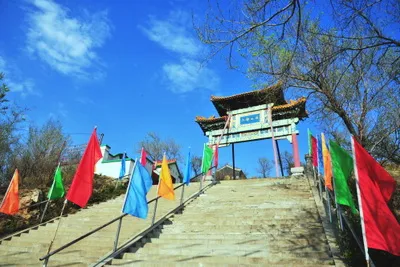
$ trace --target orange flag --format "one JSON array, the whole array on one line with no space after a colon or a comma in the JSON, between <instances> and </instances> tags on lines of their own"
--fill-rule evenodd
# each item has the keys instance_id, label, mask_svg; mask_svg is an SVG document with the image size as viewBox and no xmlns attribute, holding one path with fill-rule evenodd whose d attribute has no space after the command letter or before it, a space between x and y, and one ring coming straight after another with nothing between
<instances>
[{"instance_id":1,"label":"orange flag","mask_svg":"<svg viewBox=\"0 0 400 267\"><path fill-rule=\"evenodd\" d=\"M329 151L326 145L325 138L324 134L322 133L321 132L322 151L323 157L324 171L324 175L325 185L328 189L333 190L332 185L332 176L331 159Z\"/></svg>"},{"instance_id":2,"label":"orange flag","mask_svg":"<svg viewBox=\"0 0 400 267\"><path fill-rule=\"evenodd\" d=\"M172 180L169 169L167 161L166 156L164 155L162 163L161 168L159 179L158 197L159 196L170 200L174 200L175 198Z\"/></svg>"},{"instance_id":3,"label":"orange flag","mask_svg":"<svg viewBox=\"0 0 400 267\"><path fill-rule=\"evenodd\" d=\"M3 201L0 207L0 212L7 214L12 215L17 213L19 209L19 196L18 192L19 174L18 170L16 169L5 196L4 197Z\"/></svg>"}]
</instances>

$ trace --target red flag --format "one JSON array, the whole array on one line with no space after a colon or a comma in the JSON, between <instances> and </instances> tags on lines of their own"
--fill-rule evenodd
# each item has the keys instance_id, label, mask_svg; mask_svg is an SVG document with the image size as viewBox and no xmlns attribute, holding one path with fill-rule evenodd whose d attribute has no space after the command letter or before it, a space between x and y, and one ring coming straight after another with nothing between
<instances>
[{"instance_id":1,"label":"red flag","mask_svg":"<svg viewBox=\"0 0 400 267\"><path fill-rule=\"evenodd\" d=\"M143 147L141 151L141 156L140 163L144 166L146 166L147 158L147 154L145 150L144 149Z\"/></svg>"},{"instance_id":2,"label":"red flag","mask_svg":"<svg viewBox=\"0 0 400 267\"><path fill-rule=\"evenodd\" d=\"M400 257L400 226L387 204L391 197L396 187L396 182L384 168L370 156L366 150L352 137L353 141L353 151L355 160L356 176L358 180L359 196L361 200L361 206L364 219L365 232L368 248L383 250Z\"/></svg>"},{"instance_id":3,"label":"red flag","mask_svg":"<svg viewBox=\"0 0 400 267\"><path fill-rule=\"evenodd\" d=\"M312 162L314 167L317 167L318 166L318 162L317 145L317 139L313 136L311 136L312 148Z\"/></svg>"},{"instance_id":4,"label":"red flag","mask_svg":"<svg viewBox=\"0 0 400 267\"><path fill-rule=\"evenodd\" d=\"M78 167L67 195L66 199L80 206L81 207L85 207L88 201L92 194L93 186L93 181L95 165L102 156L99 143L97 136L96 129L94 129L84 153Z\"/></svg>"},{"instance_id":5,"label":"red flag","mask_svg":"<svg viewBox=\"0 0 400 267\"><path fill-rule=\"evenodd\" d=\"M218 167L218 145L215 145L214 148L214 165L217 169Z\"/></svg>"},{"instance_id":6,"label":"red flag","mask_svg":"<svg viewBox=\"0 0 400 267\"><path fill-rule=\"evenodd\" d=\"M0 212L3 213L7 214L12 215L17 213L19 209L19 196L18 192L19 174L18 170L16 169L5 196L4 197L0 207Z\"/></svg>"}]
</instances>

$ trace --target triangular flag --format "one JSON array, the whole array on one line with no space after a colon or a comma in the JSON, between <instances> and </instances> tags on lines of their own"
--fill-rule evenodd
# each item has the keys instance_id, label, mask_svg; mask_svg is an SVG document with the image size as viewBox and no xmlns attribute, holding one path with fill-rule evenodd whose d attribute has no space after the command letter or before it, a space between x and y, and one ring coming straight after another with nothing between
<instances>
[{"instance_id":1,"label":"triangular flag","mask_svg":"<svg viewBox=\"0 0 400 267\"><path fill-rule=\"evenodd\" d=\"M189 185L191 176L191 160L190 147L189 150L186 162L185 171L183 181L184 184Z\"/></svg>"},{"instance_id":2,"label":"triangular flag","mask_svg":"<svg viewBox=\"0 0 400 267\"><path fill-rule=\"evenodd\" d=\"M318 166L319 174L323 175L324 171L323 166L323 160L322 145L321 138L319 137L317 137L317 145L318 151L317 149L318 157Z\"/></svg>"},{"instance_id":3,"label":"triangular flag","mask_svg":"<svg viewBox=\"0 0 400 267\"><path fill-rule=\"evenodd\" d=\"M62 178L62 174L60 166L58 166L55 172L54 179L51 187L48 193L48 199L54 200L57 199L62 198L65 194L65 190L63 184Z\"/></svg>"},{"instance_id":4,"label":"triangular flag","mask_svg":"<svg viewBox=\"0 0 400 267\"><path fill-rule=\"evenodd\" d=\"M0 212L3 213L7 214L12 215L17 213L19 209L19 196L18 189L19 177L19 173L17 169L16 169L13 176L12 180L11 180L8 188L6 193L0 206Z\"/></svg>"},{"instance_id":5,"label":"triangular flag","mask_svg":"<svg viewBox=\"0 0 400 267\"><path fill-rule=\"evenodd\" d=\"M208 172L208 171L211 167L213 155L213 150L205 144L204 145L203 154L202 163L202 167L201 169L204 174Z\"/></svg>"},{"instance_id":6,"label":"triangular flag","mask_svg":"<svg viewBox=\"0 0 400 267\"><path fill-rule=\"evenodd\" d=\"M158 196L171 200L175 200L174 190L172 180L169 169L166 157L164 154L159 177L159 181Z\"/></svg>"},{"instance_id":7,"label":"triangular flag","mask_svg":"<svg viewBox=\"0 0 400 267\"><path fill-rule=\"evenodd\" d=\"M328 189L333 190L332 183L332 175L331 160L329 151L326 145L325 137L323 133L321 133L322 151L323 156L324 172L324 177L325 185Z\"/></svg>"},{"instance_id":8,"label":"triangular flag","mask_svg":"<svg viewBox=\"0 0 400 267\"><path fill-rule=\"evenodd\" d=\"M308 137L308 142L309 154L311 157L312 153L312 134L310 130L311 129L307 129Z\"/></svg>"},{"instance_id":9,"label":"triangular flag","mask_svg":"<svg viewBox=\"0 0 400 267\"><path fill-rule=\"evenodd\" d=\"M317 145L317 139L313 136L311 136L311 141L312 149L311 153L312 159L312 163L314 167L318 167L318 157L317 148L318 150Z\"/></svg>"},{"instance_id":10,"label":"triangular flag","mask_svg":"<svg viewBox=\"0 0 400 267\"><path fill-rule=\"evenodd\" d=\"M152 179L150 175L146 169L140 164L136 163L130 179L126 194L125 199L122 210L123 213L126 213L139 218L146 219L148 212L148 207L147 200L146 196L152 185Z\"/></svg>"},{"instance_id":11,"label":"triangular flag","mask_svg":"<svg viewBox=\"0 0 400 267\"><path fill-rule=\"evenodd\" d=\"M218 168L218 145L215 145L214 148L214 164L215 168Z\"/></svg>"},{"instance_id":12,"label":"triangular flag","mask_svg":"<svg viewBox=\"0 0 400 267\"><path fill-rule=\"evenodd\" d=\"M354 164L351 155L347 153L347 151L342 148L336 143L330 140L330 151L332 163L333 172L334 176L335 186L334 191L335 189L336 200L338 204L345 205L351 208L352 214L357 214L358 212L355 206L352 195L349 188L348 184L348 180L354 168Z\"/></svg>"},{"instance_id":13,"label":"triangular flag","mask_svg":"<svg viewBox=\"0 0 400 267\"><path fill-rule=\"evenodd\" d=\"M119 179L123 178L125 176L126 170L126 153L124 153L121 160L121 166L120 170Z\"/></svg>"},{"instance_id":14,"label":"triangular flag","mask_svg":"<svg viewBox=\"0 0 400 267\"><path fill-rule=\"evenodd\" d=\"M147 154L146 150L142 147L141 151L141 155L140 162L143 166L146 166L147 158Z\"/></svg>"},{"instance_id":15,"label":"triangular flag","mask_svg":"<svg viewBox=\"0 0 400 267\"><path fill-rule=\"evenodd\" d=\"M97 136L96 129L94 129L79 165L75 174L70 188L67 194L66 199L80 206L81 207L85 207L92 194L93 186L93 181L95 164L102 158L102 154L100 148L99 142Z\"/></svg>"},{"instance_id":16,"label":"triangular flag","mask_svg":"<svg viewBox=\"0 0 400 267\"><path fill-rule=\"evenodd\" d=\"M366 242L369 248L387 251L393 255L400 256L400 225L393 214L390 210L387 204L391 197L396 187L396 182L384 168L379 163L375 161L373 157L352 137L353 149L356 173L356 179L358 180L359 200L360 214L364 222Z\"/></svg>"}]
</instances>

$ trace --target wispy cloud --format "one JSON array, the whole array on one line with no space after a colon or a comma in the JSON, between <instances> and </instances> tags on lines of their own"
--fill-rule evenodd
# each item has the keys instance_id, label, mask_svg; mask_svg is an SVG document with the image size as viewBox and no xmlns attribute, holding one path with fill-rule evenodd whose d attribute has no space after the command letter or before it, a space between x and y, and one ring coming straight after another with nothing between
<instances>
[{"instance_id":1,"label":"wispy cloud","mask_svg":"<svg viewBox=\"0 0 400 267\"><path fill-rule=\"evenodd\" d=\"M19 74L20 72L18 68L13 64L5 61L4 57L0 56L0 72L3 72L5 76L4 81L8 88L9 87L11 92L19 93L22 97L25 97L29 95L40 95L40 93L34 89L35 84L34 83L32 79L22 79Z\"/></svg>"},{"instance_id":2,"label":"wispy cloud","mask_svg":"<svg viewBox=\"0 0 400 267\"><path fill-rule=\"evenodd\" d=\"M217 74L212 70L206 67L201 67L201 65L198 61L190 59L185 58L181 58L180 63L168 63L163 65L163 70L169 82L169 89L174 92L179 93L183 93L191 91L197 89L206 89L211 90L215 89L218 85L220 80Z\"/></svg>"},{"instance_id":3,"label":"wispy cloud","mask_svg":"<svg viewBox=\"0 0 400 267\"><path fill-rule=\"evenodd\" d=\"M175 52L191 56L196 56L200 53L202 49L201 45L197 39L193 36L189 29L188 25L191 25L190 18L186 12L180 11L171 12L167 20L160 20L153 16L150 16L149 23L149 27L145 28L146 27L139 26L149 39L157 43L166 49Z\"/></svg>"},{"instance_id":4,"label":"wispy cloud","mask_svg":"<svg viewBox=\"0 0 400 267\"><path fill-rule=\"evenodd\" d=\"M95 50L103 46L105 41L110 35L111 26L108 17L107 11L103 11L95 13L89 13L86 9L80 17L73 17L70 10L50 0L32 0L31 3L33 7L28 13L28 28L26 36L26 42L27 50L33 55L37 56L51 67L62 74L83 78L88 77L89 73L98 77L103 70L99 67L101 61Z\"/></svg>"},{"instance_id":5,"label":"wispy cloud","mask_svg":"<svg viewBox=\"0 0 400 267\"><path fill-rule=\"evenodd\" d=\"M163 73L169 89L176 93L183 93L199 89L215 90L218 85L220 80L215 71L201 64L200 59L205 49L202 44L197 40L191 27L191 17L187 12L181 11L174 11L169 14L168 18L164 20L158 19L154 16L150 16L147 27L138 26L150 40L155 42L165 49L169 51L173 52L177 55L178 61L165 63L162 68Z\"/></svg>"}]
</instances>

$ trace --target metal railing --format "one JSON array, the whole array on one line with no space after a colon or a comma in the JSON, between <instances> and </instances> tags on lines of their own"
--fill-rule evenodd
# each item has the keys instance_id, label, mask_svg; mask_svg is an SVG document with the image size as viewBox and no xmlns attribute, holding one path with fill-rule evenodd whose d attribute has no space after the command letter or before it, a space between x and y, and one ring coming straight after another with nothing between
<instances>
[{"instance_id":1,"label":"metal railing","mask_svg":"<svg viewBox=\"0 0 400 267\"><path fill-rule=\"evenodd\" d=\"M151 223L145 230L139 233L118 247L118 243L122 224L122 219L130 214L123 214L84 234L62 246L50 252L44 256L40 258L40 261L44 261L42 265L46 267L51 257L60 252L72 246L82 240L88 237L109 226L118 221L118 224L111 255L116 255L117 252L120 253L121 249L131 242L139 236L144 235L154 229L158 226L166 219L168 215L172 214L181 209L189 201L200 195L204 190L215 184L215 177L213 177L213 182L203 188L203 179L208 172L217 167L213 166L206 172L195 176L190 179L191 181L197 178L200 179L199 183L200 185L199 190L183 202L184 195L184 191L182 189L180 204L176 207L170 211L156 222L156 218L157 212L158 200L162 197L157 196L146 203L149 204L155 202L155 205ZM174 187L174 191L181 187L185 188L185 184L182 183ZM110 254L105 257L109 258Z\"/></svg>"},{"instance_id":2,"label":"metal railing","mask_svg":"<svg viewBox=\"0 0 400 267\"><path fill-rule=\"evenodd\" d=\"M340 204L336 202L335 194L329 190L325 186L325 182L322 176L318 175L314 168L313 173L313 180L318 183L318 188L320 199L322 203L327 205L326 207L328 212L330 223L335 225L340 231L344 231L344 225L349 229L360 250L363 254L365 256L364 246L362 241L355 231L347 216L340 207ZM331 200L336 209L336 214L337 220L332 220ZM375 265L371 258L369 259L371 267L375 267ZM323 188L325 189L326 197L326 201L324 201L323 192ZM332 180L334 180L333 178L332 176Z\"/></svg>"}]
</instances>

